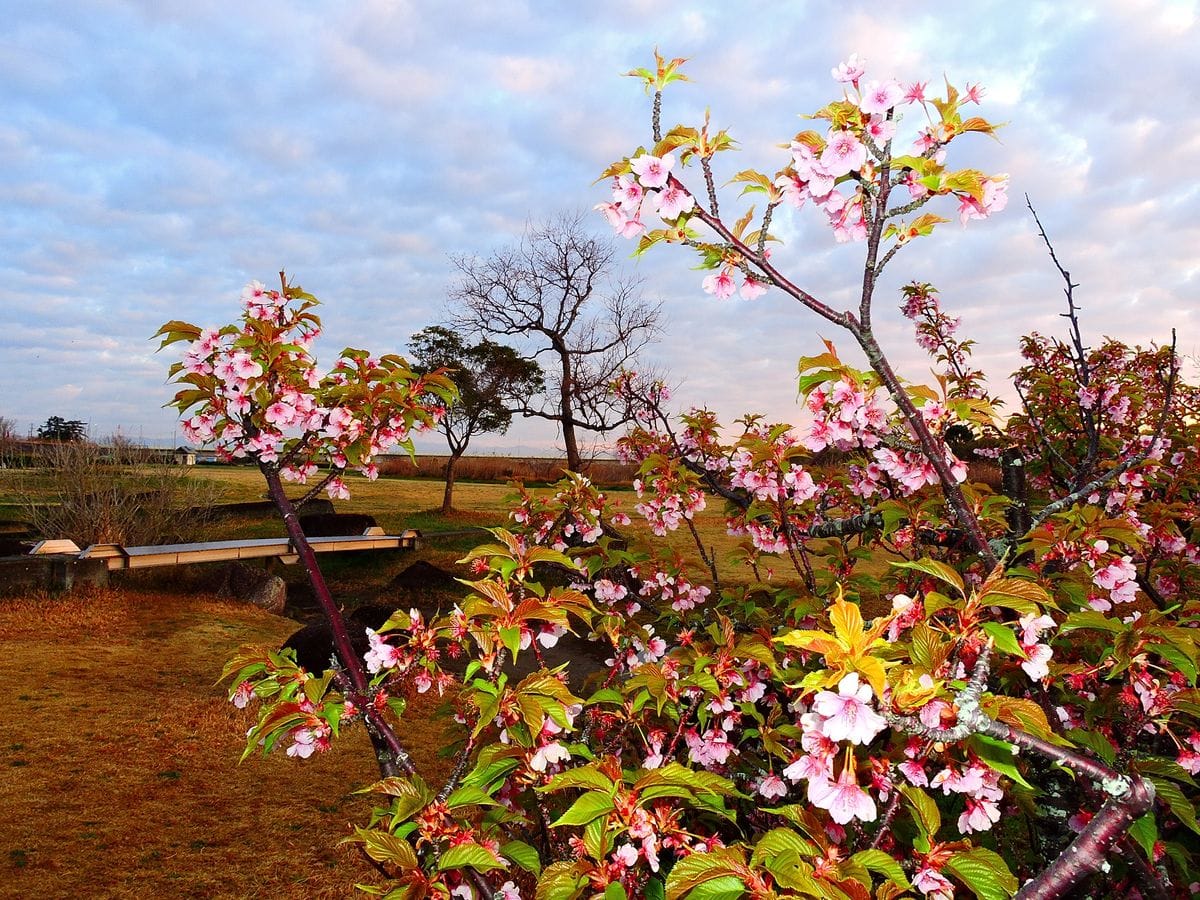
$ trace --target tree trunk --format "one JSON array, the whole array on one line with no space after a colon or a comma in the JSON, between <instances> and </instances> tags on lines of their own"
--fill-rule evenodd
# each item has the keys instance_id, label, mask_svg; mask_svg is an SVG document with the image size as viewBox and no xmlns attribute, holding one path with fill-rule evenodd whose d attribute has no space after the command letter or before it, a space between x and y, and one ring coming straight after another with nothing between
<instances>
[{"instance_id":1,"label":"tree trunk","mask_svg":"<svg viewBox=\"0 0 1200 900\"><path fill-rule=\"evenodd\" d=\"M562 378L560 392L560 422L566 457L566 467L570 472L582 472L582 461L578 445L574 419L572 394L573 388L573 379L569 355L564 347L559 350L562 366Z\"/></svg>"},{"instance_id":2,"label":"tree trunk","mask_svg":"<svg viewBox=\"0 0 1200 900\"><path fill-rule=\"evenodd\" d=\"M455 474L456 466L464 451L451 452L447 462L445 478L445 486L441 512L445 514L453 511L452 498L455 481Z\"/></svg>"},{"instance_id":3,"label":"tree trunk","mask_svg":"<svg viewBox=\"0 0 1200 900\"><path fill-rule=\"evenodd\" d=\"M260 463L260 469L267 483L269 495L282 517L291 543L305 570L315 597L330 627L333 646L342 665L342 677L348 682L345 693L363 713L376 754L382 778L397 775L403 771L411 774L414 770L411 760L387 722L369 706L367 699L369 680L362 661L354 650L344 618L334 601L317 562L315 554L300 525L292 501L286 496L277 467Z\"/></svg>"}]
</instances>

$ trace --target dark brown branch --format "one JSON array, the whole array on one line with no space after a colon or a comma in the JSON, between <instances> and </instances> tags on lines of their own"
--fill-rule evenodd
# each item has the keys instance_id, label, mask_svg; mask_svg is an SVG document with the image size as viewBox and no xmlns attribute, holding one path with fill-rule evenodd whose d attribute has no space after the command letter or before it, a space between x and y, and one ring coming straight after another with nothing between
<instances>
[{"instance_id":1,"label":"dark brown branch","mask_svg":"<svg viewBox=\"0 0 1200 900\"><path fill-rule=\"evenodd\" d=\"M284 491L277 466L260 462L260 468L267 482L268 493L282 517L292 546L305 569L315 596L330 627L332 641L341 664L343 676L348 682L347 698L362 712L367 729L375 740L377 759L382 776L387 777L403 772L409 775L416 773L416 767L389 724L370 702L368 677L361 659L354 650L344 618L334 601L317 562L315 554L300 525L293 505Z\"/></svg>"},{"instance_id":2,"label":"dark brown branch","mask_svg":"<svg viewBox=\"0 0 1200 900\"><path fill-rule=\"evenodd\" d=\"M1156 426L1145 449L1140 453L1127 459L1073 492L1045 506L1032 523L1031 530L1035 529L1045 522L1048 518L1100 489L1123 473L1145 461L1158 446L1171 408L1175 385L1179 368L1176 355L1177 333L1172 328L1171 355L1171 366L1164 392L1163 406Z\"/></svg>"},{"instance_id":3,"label":"dark brown branch","mask_svg":"<svg viewBox=\"0 0 1200 900\"><path fill-rule=\"evenodd\" d=\"M929 728L916 716L886 715L892 727L932 740L951 743L961 741L974 734L981 734L1011 743L1021 750L1035 753L1052 762L1066 767L1094 782L1108 798L1077 838L1038 876L1025 884L1017 895L1018 900L1050 900L1063 897L1083 880L1103 868L1106 857L1136 819L1152 808L1155 795L1153 784L1139 775L1126 775L1071 749L1057 745L1029 733L993 719L983 712L980 701L987 682L990 645L982 648L968 684L954 697L958 722L951 728Z\"/></svg>"}]
</instances>

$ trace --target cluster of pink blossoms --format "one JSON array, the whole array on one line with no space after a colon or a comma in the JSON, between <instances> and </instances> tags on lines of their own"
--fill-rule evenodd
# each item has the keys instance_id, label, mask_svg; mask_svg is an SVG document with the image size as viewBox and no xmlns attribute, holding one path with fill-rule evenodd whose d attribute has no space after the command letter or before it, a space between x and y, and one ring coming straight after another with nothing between
<instances>
[{"instance_id":1,"label":"cluster of pink blossoms","mask_svg":"<svg viewBox=\"0 0 1200 900\"><path fill-rule=\"evenodd\" d=\"M368 412L358 413L341 406L323 406L318 399L325 382L334 386L347 384L358 369L370 370L379 365L378 359L340 359L325 379L320 378L308 348L320 332L311 320L293 315L283 294L252 280L241 292L246 326L239 332L232 329L205 329L185 348L181 369L186 375L214 379L212 398L202 410L181 423L186 440L196 444L215 443L218 453L226 459L252 457L263 463L276 463L287 454L290 439L321 443L332 467L343 470L350 464L346 453L351 444L366 443L356 455L359 471L372 480L379 474L373 458L409 438L408 428L400 417L376 422ZM314 462L304 454L299 460L280 469L283 480L304 483L318 471ZM254 346L259 337L251 323L261 321L276 326L271 349ZM325 487L334 500L350 497L342 477L333 477ZM435 422L441 408L432 410Z\"/></svg>"},{"instance_id":2,"label":"cluster of pink blossoms","mask_svg":"<svg viewBox=\"0 0 1200 900\"><path fill-rule=\"evenodd\" d=\"M858 674L851 672L839 681L837 693L826 690L815 695L811 710L800 716L802 754L783 771L783 776L794 783L807 779L809 803L827 810L835 823L843 826L852 820L874 821L878 812L874 800L858 781L853 754L847 750L841 771L835 778L834 765L843 740L855 746L868 744L887 727L886 721L873 707L873 692L870 685L860 682Z\"/></svg>"},{"instance_id":3,"label":"cluster of pink blossoms","mask_svg":"<svg viewBox=\"0 0 1200 900\"><path fill-rule=\"evenodd\" d=\"M653 480L653 496L641 478L634 479L633 487L640 501L634 508L646 521L656 536L665 536L667 532L677 530L685 519L689 519L706 507L705 493L697 488L674 485L668 479L658 478Z\"/></svg>"},{"instance_id":4,"label":"cluster of pink blossoms","mask_svg":"<svg viewBox=\"0 0 1200 900\"><path fill-rule=\"evenodd\" d=\"M1101 611L1110 611L1114 604L1127 603L1136 600L1137 584L1137 571L1131 556L1125 555L1095 570L1092 581L1097 587L1109 592L1109 597L1105 597L1095 594L1089 595L1089 605L1094 609ZM1107 540L1099 539L1092 546L1092 553L1088 555L1091 559L1095 559L1107 553L1109 546Z\"/></svg>"},{"instance_id":5,"label":"cluster of pink blossoms","mask_svg":"<svg viewBox=\"0 0 1200 900\"><path fill-rule=\"evenodd\" d=\"M289 734L293 742L287 749L287 755L296 758L306 759L316 752L326 752L331 746L332 730L328 723L317 715L317 708L305 695L301 694L298 701L300 710L308 716L304 724L293 729Z\"/></svg>"},{"instance_id":6,"label":"cluster of pink blossoms","mask_svg":"<svg viewBox=\"0 0 1200 900\"><path fill-rule=\"evenodd\" d=\"M691 194L670 174L675 162L674 153L667 153L660 157L645 153L629 161L633 173L615 177L613 184L613 202L598 204L596 208L603 212L616 231L624 237L632 238L646 230L642 220L642 213L656 214L666 221L673 221L694 209L695 201Z\"/></svg>"},{"instance_id":7,"label":"cluster of pink blossoms","mask_svg":"<svg viewBox=\"0 0 1200 900\"><path fill-rule=\"evenodd\" d=\"M708 586L694 584L680 572L669 572L653 566L648 572L645 565L631 570L635 577L642 581L638 596L668 605L677 612L685 612L705 603L712 592Z\"/></svg>"},{"instance_id":8,"label":"cluster of pink blossoms","mask_svg":"<svg viewBox=\"0 0 1200 900\"><path fill-rule=\"evenodd\" d=\"M560 552L566 549L569 542L594 543L603 535L603 518L609 505L609 499L604 493L595 491L590 481L582 475L572 475L572 482L569 487L556 493L553 497L535 496L521 488L520 501L510 514L510 518L519 525L535 544L548 544ZM628 524L630 520L625 513L615 512L609 516L614 526Z\"/></svg>"},{"instance_id":9,"label":"cluster of pink blossoms","mask_svg":"<svg viewBox=\"0 0 1200 900\"><path fill-rule=\"evenodd\" d=\"M1018 623L1021 630L1019 637L1019 644L1028 657L1020 666L1032 680L1040 681L1049 676L1048 663L1053 653L1052 648L1041 640L1042 633L1055 627L1055 622L1051 616L1028 613L1021 616Z\"/></svg>"},{"instance_id":10,"label":"cluster of pink blossoms","mask_svg":"<svg viewBox=\"0 0 1200 900\"><path fill-rule=\"evenodd\" d=\"M387 671L401 676L411 676L418 693L426 693L436 685L439 696L455 682L454 677L437 669L436 633L427 626L422 615L415 608L409 611L409 622L402 632L406 643L396 644L391 642L392 634L380 635L370 628L366 629L369 648L363 658L368 672L374 674Z\"/></svg>"},{"instance_id":11,"label":"cluster of pink blossoms","mask_svg":"<svg viewBox=\"0 0 1200 900\"><path fill-rule=\"evenodd\" d=\"M801 465L790 463L785 471L777 460L755 460L749 450L741 448L732 456L731 463L730 485L745 489L760 501L803 503L820 494L820 487Z\"/></svg>"},{"instance_id":12,"label":"cluster of pink blossoms","mask_svg":"<svg viewBox=\"0 0 1200 900\"><path fill-rule=\"evenodd\" d=\"M862 448L870 449L879 446L888 429L888 413L884 405L883 392L877 389L868 391L847 376L835 382L828 382L811 391L806 400L806 407L813 416L813 423L800 441L806 448L816 454L829 447L844 451Z\"/></svg>"}]
</instances>

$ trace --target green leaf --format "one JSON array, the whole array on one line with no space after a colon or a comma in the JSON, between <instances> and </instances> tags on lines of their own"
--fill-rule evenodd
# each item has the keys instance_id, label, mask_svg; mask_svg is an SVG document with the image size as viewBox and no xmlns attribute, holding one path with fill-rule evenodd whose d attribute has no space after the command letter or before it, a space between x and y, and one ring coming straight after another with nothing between
<instances>
[{"instance_id":1,"label":"green leaf","mask_svg":"<svg viewBox=\"0 0 1200 900\"><path fill-rule=\"evenodd\" d=\"M1096 755L1110 766L1114 764L1116 759L1116 751L1109 740L1101 734L1083 729L1070 729L1064 733L1064 736L1074 743L1092 750Z\"/></svg>"},{"instance_id":2,"label":"green leaf","mask_svg":"<svg viewBox=\"0 0 1200 900\"><path fill-rule=\"evenodd\" d=\"M1034 582L1013 578L1000 578L985 585L986 591L977 598L981 605L1010 608L1023 614L1031 614L1039 612L1041 608L1054 605L1052 598L1041 586Z\"/></svg>"},{"instance_id":3,"label":"green leaf","mask_svg":"<svg viewBox=\"0 0 1200 900\"><path fill-rule=\"evenodd\" d=\"M889 854L881 850L873 849L867 849L854 854L850 859L869 870L881 874L898 887L907 891L911 886L898 861Z\"/></svg>"},{"instance_id":4,"label":"green leaf","mask_svg":"<svg viewBox=\"0 0 1200 900\"><path fill-rule=\"evenodd\" d=\"M520 626L513 626L511 627L503 627L499 629L501 641L515 660L518 655L520 647L521 630Z\"/></svg>"},{"instance_id":5,"label":"green leaf","mask_svg":"<svg viewBox=\"0 0 1200 900\"><path fill-rule=\"evenodd\" d=\"M1157 654L1170 663L1183 675L1191 686L1195 686L1197 679L1197 667L1195 661L1189 657L1185 651L1176 645L1165 643L1148 645L1147 649Z\"/></svg>"},{"instance_id":6,"label":"green leaf","mask_svg":"<svg viewBox=\"0 0 1200 900\"><path fill-rule=\"evenodd\" d=\"M1006 900L1015 894L1019 886L1018 880L1011 872L1002 858L996 853L985 848L976 847L954 854L945 865L944 869L959 878L981 900Z\"/></svg>"},{"instance_id":7,"label":"green leaf","mask_svg":"<svg viewBox=\"0 0 1200 900\"><path fill-rule=\"evenodd\" d=\"M1005 741L979 734L970 736L968 743L972 750L991 768L1008 777L1015 782L1030 790L1036 790L1026 780L1015 764L1017 756L1014 752L1015 745Z\"/></svg>"},{"instance_id":8,"label":"green leaf","mask_svg":"<svg viewBox=\"0 0 1200 900\"><path fill-rule=\"evenodd\" d=\"M904 785L899 789L910 806L914 820L925 836L931 840L935 838L941 824L940 813L935 802L930 795L921 789L913 786Z\"/></svg>"},{"instance_id":9,"label":"green leaf","mask_svg":"<svg viewBox=\"0 0 1200 900\"><path fill-rule=\"evenodd\" d=\"M1149 776L1149 780L1154 784L1157 798L1165 803L1169 808L1172 814L1194 832L1200 833L1200 824L1198 824L1195 805L1184 795L1180 787L1175 783L1156 776Z\"/></svg>"},{"instance_id":10,"label":"green leaf","mask_svg":"<svg viewBox=\"0 0 1200 900\"><path fill-rule=\"evenodd\" d=\"M582 840L585 852L589 858L595 861L603 861L612 848L613 840L607 829L607 820L603 818L598 818L593 820L584 827Z\"/></svg>"},{"instance_id":11,"label":"green leaf","mask_svg":"<svg viewBox=\"0 0 1200 900\"><path fill-rule=\"evenodd\" d=\"M687 896L688 900L738 900L745 892L744 882L738 877L730 875L725 875L704 882L691 891Z\"/></svg>"},{"instance_id":12,"label":"green leaf","mask_svg":"<svg viewBox=\"0 0 1200 900\"><path fill-rule=\"evenodd\" d=\"M744 866L741 856L733 847L710 852L693 854L678 861L671 870L666 882L666 900L679 900L685 896L696 897L694 890L707 882L718 880L729 890L742 890L742 882L735 876ZM733 897L740 894L726 895ZM722 886L719 882L718 889Z\"/></svg>"},{"instance_id":13,"label":"green leaf","mask_svg":"<svg viewBox=\"0 0 1200 900\"><path fill-rule=\"evenodd\" d=\"M893 567L915 570L932 576L956 588L960 595L965 594L964 582L961 577L956 571L946 564L932 559L925 558L914 561L892 562Z\"/></svg>"},{"instance_id":14,"label":"green leaf","mask_svg":"<svg viewBox=\"0 0 1200 900\"><path fill-rule=\"evenodd\" d=\"M644 896L645 900L665 900L665 883L660 877L654 877L646 885L644 889Z\"/></svg>"},{"instance_id":15,"label":"green leaf","mask_svg":"<svg viewBox=\"0 0 1200 900\"><path fill-rule=\"evenodd\" d=\"M996 647L1006 653L1026 660L1028 656L1021 647L1013 631L1006 625L994 622L981 623L981 629L991 637Z\"/></svg>"},{"instance_id":16,"label":"green leaf","mask_svg":"<svg viewBox=\"0 0 1200 900\"><path fill-rule=\"evenodd\" d=\"M567 825L585 825L593 820L609 813L615 808L613 800L609 795L597 792L589 792L579 797L572 805L559 819L552 823L552 828Z\"/></svg>"},{"instance_id":17,"label":"green leaf","mask_svg":"<svg viewBox=\"0 0 1200 900\"><path fill-rule=\"evenodd\" d=\"M790 828L775 828L765 834L756 844L751 859L752 866L760 863L767 858L789 852L801 857L811 858L822 854L820 848Z\"/></svg>"},{"instance_id":18,"label":"green leaf","mask_svg":"<svg viewBox=\"0 0 1200 900\"><path fill-rule=\"evenodd\" d=\"M437 867L439 871L455 870L468 867L484 872L505 867L489 849L477 844L461 844L449 848L438 858Z\"/></svg>"},{"instance_id":19,"label":"green leaf","mask_svg":"<svg viewBox=\"0 0 1200 900\"><path fill-rule=\"evenodd\" d=\"M541 873L541 864L540 857L536 849L529 844L519 840L514 840L504 844L500 848L500 854L521 868L536 876Z\"/></svg>"},{"instance_id":20,"label":"green leaf","mask_svg":"<svg viewBox=\"0 0 1200 900\"><path fill-rule=\"evenodd\" d=\"M628 900L628 896L623 886L618 882L611 882L606 888L603 896L605 900Z\"/></svg>"},{"instance_id":21,"label":"green leaf","mask_svg":"<svg viewBox=\"0 0 1200 900\"><path fill-rule=\"evenodd\" d=\"M434 798L434 793L419 776L415 775L410 779L399 776L388 777L366 788L361 789L356 793L376 792L385 794L394 798L393 822L397 823L410 817L425 807Z\"/></svg>"},{"instance_id":22,"label":"green leaf","mask_svg":"<svg viewBox=\"0 0 1200 900\"><path fill-rule=\"evenodd\" d=\"M386 831L356 827L355 836L346 840L363 844L366 854L374 861L392 863L403 869L413 869L418 867L418 858L412 846L405 840L398 838Z\"/></svg>"},{"instance_id":23,"label":"green leaf","mask_svg":"<svg viewBox=\"0 0 1200 900\"><path fill-rule=\"evenodd\" d=\"M1057 632L1061 635L1073 630L1099 630L1117 634L1128 630L1129 626L1117 619L1110 618L1095 610L1087 610L1072 613L1068 615Z\"/></svg>"},{"instance_id":24,"label":"green leaf","mask_svg":"<svg viewBox=\"0 0 1200 900\"><path fill-rule=\"evenodd\" d=\"M562 861L553 863L546 868L538 882L535 896L536 900L574 900L582 895L588 885L588 879L577 862Z\"/></svg>"},{"instance_id":25,"label":"green leaf","mask_svg":"<svg viewBox=\"0 0 1200 900\"><path fill-rule=\"evenodd\" d=\"M1193 787L1200 787L1188 771L1173 760L1161 757L1144 756L1134 759L1134 768L1140 774L1150 774L1163 776Z\"/></svg>"},{"instance_id":26,"label":"green leaf","mask_svg":"<svg viewBox=\"0 0 1200 900\"><path fill-rule=\"evenodd\" d=\"M473 785L462 785L450 794L446 800L446 806L450 809L471 805L490 806L498 805L496 801L482 789Z\"/></svg>"},{"instance_id":27,"label":"green leaf","mask_svg":"<svg viewBox=\"0 0 1200 900\"><path fill-rule=\"evenodd\" d=\"M611 792L615 789L615 784L610 778L599 771L592 764L562 771L552 777L545 786L537 789L544 792L551 792L568 788L585 788Z\"/></svg>"},{"instance_id":28,"label":"green leaf","mask_svg":"<svg viewBox=\"0 0 1200 900\"><path fill-rule=\"evenodd\" d=\"M1135 820L1129 827L1129 834L1138 844L1142 848L1148 859L1152 860L1154 845L1158 839L1158 831L1156 821L1152 811Z\"/></svg>"}]
</instances>

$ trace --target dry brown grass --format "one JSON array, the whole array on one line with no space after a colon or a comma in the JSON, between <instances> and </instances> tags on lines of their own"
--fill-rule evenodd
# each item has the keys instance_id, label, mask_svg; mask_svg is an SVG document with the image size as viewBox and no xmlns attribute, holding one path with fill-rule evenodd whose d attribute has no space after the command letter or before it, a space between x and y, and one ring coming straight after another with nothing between
<instances>
[{"instance_id":1,"label":"dry brown grass","mask_svg":"<svg viewBox=\"0 0 1200 900\"><path fill-rule=\"evenodd\" d=\"M354 849L336 846L352 823L364 824L371 801L350 793L378 777L369 742L359 728L349 732L328 753L303 763L280 754L238 761L251 716L225 702L223 688L213 684L231 650L244 642L280 643L296 624L245 606L169 594L104 591L62 599L28 598L0 602L4 723L0 767L0 897L346 897L355 881L373 881L374 871ZM409 726L408 738L422 771L442 772L446 765L433 754L445 741L440 724ZM431 708L411 710L410 722L431 722Z\"/></svg>"},{"instance_id":2,"label":"dry brown grass","mask_svg":"<svg viewBox=\"0 0 1200 900\"><path fill-rule=\"evenodd\" d=\"M561 478L566 467L565 459L545 457L463 456L456 466L456 479L463 481L507 482L517 480L529 483L553 483ZM449 457L445 455L422 454L414 460L404 455L388 456L381 461L380 470L386 476L406 478L443 478ZM587 474L594 483L605 486L629 486L637 473L637 465L610 459L595 459L587 464Z\"/></svg>"}]
</instances>

